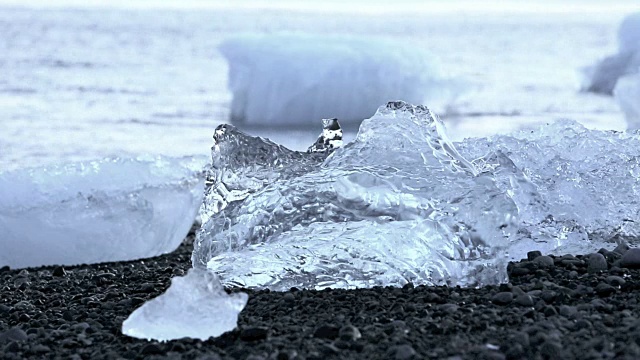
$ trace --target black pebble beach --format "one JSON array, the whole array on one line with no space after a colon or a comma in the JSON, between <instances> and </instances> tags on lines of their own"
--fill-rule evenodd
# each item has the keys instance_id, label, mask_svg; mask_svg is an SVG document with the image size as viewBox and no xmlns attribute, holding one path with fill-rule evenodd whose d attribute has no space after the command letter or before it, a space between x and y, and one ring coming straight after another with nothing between
<instances>
[{"instance_id":1,"label":"black pebble beach","mask_svg":"<svg viewBox=\"0 0 640 360\"><path fill-rule=\"evenodd\" d=\"M46 267L22 270L0 269L0 359L252 359L577 359L640 359L640 250L621 247L611 252L602 250L597 254L555 257L531 252L529 258L509 265L510 283L477 289L413 286L349 290L308 291L292 289L288 292L248 291L250 301L240 315L238 328L219 337L205 341L186 339L162 343L131 338L121 334L122 321L141 304L165 291L173 276L183 275L189 268L193 234L172 254L137 261L66 267Z\"/></svg>"}]
</instances>

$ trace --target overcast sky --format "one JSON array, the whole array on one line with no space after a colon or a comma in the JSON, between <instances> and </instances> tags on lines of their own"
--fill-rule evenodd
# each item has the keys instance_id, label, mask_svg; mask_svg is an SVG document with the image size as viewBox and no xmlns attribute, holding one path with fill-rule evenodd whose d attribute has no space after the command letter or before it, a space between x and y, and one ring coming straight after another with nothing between
<instances>
[{"instance_id":1,"label":"overcast sky","mask_svg":"<svg viewBox=\"0 0 640 360\"><path fill-rule=\"evenodd\" d=\"M226 8L283 9L340 12L367 12L378 13L402 11L408 7L414 12L445 12L464 11L561 13L570 12L623 12L640 11L640 0L617 0L613 1L595 0L495 0L481 1L459 0L396 0L392 1L382 0L277 0L153 0L0 0L0 5L5 5L23 7L106 7L129 8L210 8L215 9Z\"/></svg>"}]
</instances>

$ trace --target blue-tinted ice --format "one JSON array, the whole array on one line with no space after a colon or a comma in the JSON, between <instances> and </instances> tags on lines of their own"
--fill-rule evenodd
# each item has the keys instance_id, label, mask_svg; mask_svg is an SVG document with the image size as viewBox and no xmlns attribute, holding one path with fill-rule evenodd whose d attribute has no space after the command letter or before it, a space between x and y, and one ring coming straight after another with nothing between
<instances>
[{"instance_id":1,"label":"blue-tinted ice","mask_svg":"<svg viewBox=\"0 0 640 360\"><path fill-rule=\"evenodd\" d=\"M194 267L207 267L217 272L225 284L282 290L295 286L306 288L340 287L347 288L379 285L428 284L444 284L477 285L504 281L506 276L504 251L516 229L517 208L513 200L496 184L495 175L488 163L500 161L495 155L488 155L482 169L462 157L445 135L443 125L426 107L393 101L363 122L355 141L333 152L294 152L263 139L249 136L228 125L216 128L209 185L201 212L203 224L198 233L193 255Z\"/></svg>"}]
</instances>

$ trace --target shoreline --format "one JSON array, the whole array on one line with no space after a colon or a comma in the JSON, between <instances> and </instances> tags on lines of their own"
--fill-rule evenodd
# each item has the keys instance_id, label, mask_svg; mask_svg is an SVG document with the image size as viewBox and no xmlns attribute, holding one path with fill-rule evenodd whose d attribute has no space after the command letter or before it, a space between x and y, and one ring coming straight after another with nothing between
<instances>
[{"instance_id":1,"label":"shoreline","mask_svg":"<svg viewBox=\"0 0 640 360\"><path fill-rule=\"evenodd\" d=\"M136 307L167 290L171 277L183 275L191 266L192 233L178 249L169 254L142 260L62 267L50 266L28 269L0 270L0 359L51 358L87 359L137 358L206 359L385 359L440 358L463 359L569 358L592 359L609 358L632 359L640 356L640 270L615 267L616 256L605 256L608 270L590 273L587 255L537 257L509 264L510 281L506 284L477 288L406 286L402 288L382 287L363 289L292 290L287 292L241 290L249 295L248 305L240 314L237 329L206 341L183 339L162 343L131 338L120 333L122 322Z\"/></svg>"}]
</instances>

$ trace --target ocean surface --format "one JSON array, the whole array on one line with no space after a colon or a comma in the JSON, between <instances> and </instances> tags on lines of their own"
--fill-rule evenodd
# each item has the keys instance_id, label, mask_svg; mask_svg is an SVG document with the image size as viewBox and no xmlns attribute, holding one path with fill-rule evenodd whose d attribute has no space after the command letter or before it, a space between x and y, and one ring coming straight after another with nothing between
<instances>
[{"instance_id":1,"label":"ocean surface","mask_svg":"<svg viewBox=\"0 0 640 360\"><path fill-rule=\"evenodd\" d=\"M574 119L594 128L623 130L625 125L623 116L613 98L580 92L580 69L616 51L616 29L624 13L614 11L603 13L501 13L497 12L397 13L320 12L282 9L260 10L224 8L218 9L38 9L0 7L0 171L56 163L100 158L113 155L136 156L141 154L190 155L207 155L211 146L213 130L219 123L228 123L231 94L227 88L228 65L216 48L223 40L237 33L293 31L326 34L380 36L428 50L441 60L445 71L468 82L468 91L440 112L454 140L512 130L562 118ZM319 128L307 129L274 128L267 126L244 130L266 137L295 149L306 149L320 132ZM346 135L347 140L355 135L351 130Z\"/></svg>"}]
</instances>

